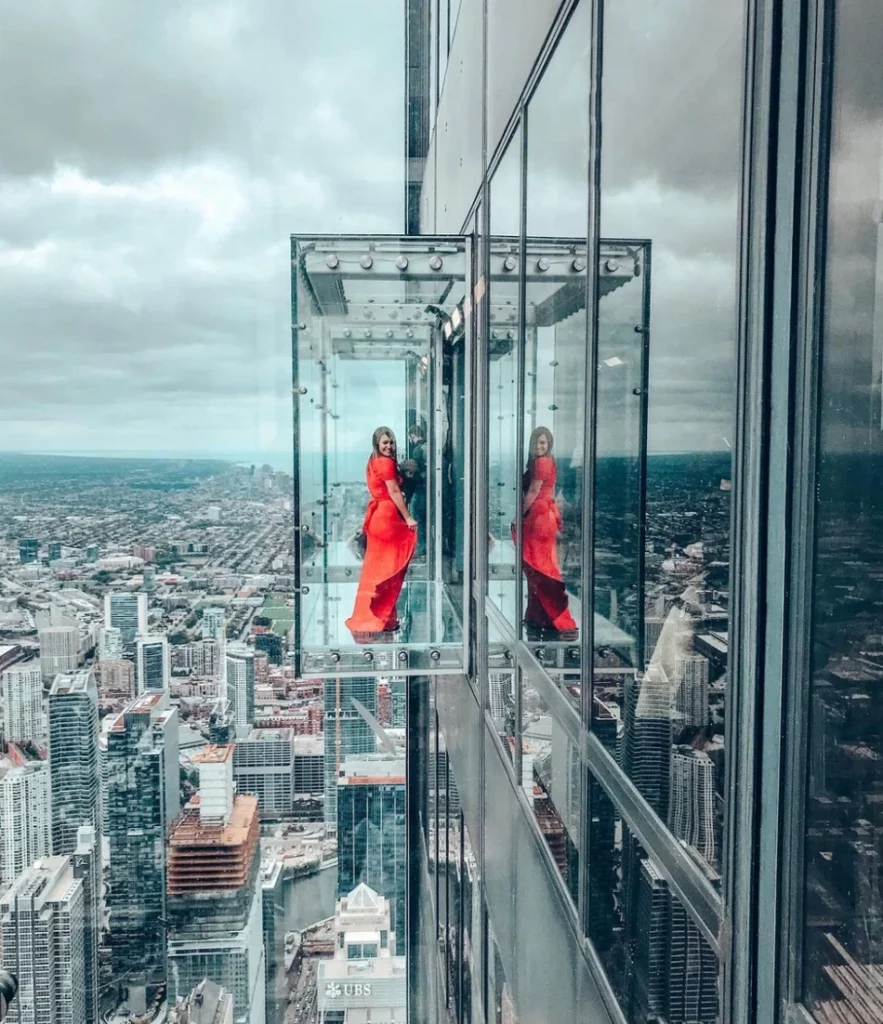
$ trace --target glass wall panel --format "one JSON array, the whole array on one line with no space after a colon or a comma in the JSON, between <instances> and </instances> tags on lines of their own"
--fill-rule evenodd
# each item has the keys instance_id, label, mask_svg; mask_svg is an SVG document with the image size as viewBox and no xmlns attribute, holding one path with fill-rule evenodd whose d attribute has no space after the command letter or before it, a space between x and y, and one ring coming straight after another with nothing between
<instances>
[{"instance_id":1,"label":"glass wall panel","mask_svg":"<svg viewBox=\"0 0 883 1024\"><path fill-rule=\"evenodd\" d=\"M883 233L880 212L883 195L883 82L878 65L883 37L883 8L872 0L834 4L830 141L822 311L818 449L809 690L801 713L809 724L804 854L805 890L803 897L803 1001L817 1021L878 1019L883 1011L883 876L880 865L883 848L883 408L881 404L881 366L883 362Z\"/></svg>"},{"instance_id":2,"label":"glass wall panel","mask_svg":"<svg viewBox=\"0 0 883 1024\"><path fill-rule=\"evenodd\" d=\"M488 481L489 549L488 596L513 626L516 621L514 581L515 577L515 548L513 526L517 512L520 481L518 462L518 337L520 325L520 283L521 163L522 145L520 128L510 142L490 182L490 286L488 294Z\"/></svg>"},{"instance_id":3,"label":"glass wall panel","mask_svg":"<svg viewBox=\"0 0 883 1024\"><path fill-rule=\"evenodd\" d=\"M456 533L463 516L464 482L454 467L465 446L466 413L463 305L467 286L467 255L463 239L403 239L378 237L317 237L296 239L293 252L296 347L295 392L298 400L299 502L300 639L303 671L356 670L370 654L357 648L377 643L407 645L391 661L406 671L415 650L461 644L462 568L456 572ZM438 669L448 663L441 655L436 660Z\"/></svg>"},{"instance_id":4,"label":"glass wall panel","mask_svg":"<svg viewBox=\"0 0 883 1024\"><path fill-rule=\"evenodd\" d=\"M544 681L533 678L529 672L521 670L521 784L552 857L573 900L577 903L583 797L581 781L582 771L578 746L559 718L560 707L551 708Z\"/></svg>"},{"instance_id":5,"label":"glass wall panel","mask_svg":"<svg viewBox=\"0 0 883 1024\"><path fill-rule=\"evenodd\" d=\"M525 307L522 475L520 485L520 559L524 579L520 615L526 640L547 643L576 641L580 591L583 441L586 401L586 235L588 216L588 108L590 81L589 40L589 4L578 6L527 108Z\"/></svg>"},{"instance_id":6,"label":"glass wall panel","mask_svg":"<svg viewBox=\"0 0 883 1024\"><path fill-rule=\"evenodd\" d=\"M621 763L659 815L692 854L697 869L716 882L720 847L728 622L730 448L734 418L734 396L740 112L744 3L711 4L696 0L661 5L657 0L625 0L605 7L603 31L601 234L606 240L644 239L652 249L653 281L648 340L637 335L641 279L599 300L597 531L595 599L605 622L628 637L626 649L605 639L596 621L596 708L622 721ZM646 484L642 488L634 453L639 449L640 398L618 374L636 381L641 345L649 345ZM635 253L646 265L646 248Z\"/></svg>"},{"instance_id":7,"label":"glass wall panel","mask_svg":"<svg viewBox=\"0 0 883 1024\"><path fill-rule=\"evenodd\" d=\"M505 639L497 627L493 618L489 616L487 625L488 633L488 708L504 749L511 762L515 763L516 733L516 669L510 643Z\"/></svg>"},{"instance_id":8,"label":"glass wall panel","mask_svg":"<svg viewBox=\"0 0 883 1024\"><path fill-rule=\"evenodd\" d=\"M629 1024L664 1021L674 1024L716 1024L720 1019L718 984L719 965L714 951L654 861L622 821L614 805L596 779L590 777L591 829L589 896L589 935L607 972Z\"/></svg>"}]
</instances>

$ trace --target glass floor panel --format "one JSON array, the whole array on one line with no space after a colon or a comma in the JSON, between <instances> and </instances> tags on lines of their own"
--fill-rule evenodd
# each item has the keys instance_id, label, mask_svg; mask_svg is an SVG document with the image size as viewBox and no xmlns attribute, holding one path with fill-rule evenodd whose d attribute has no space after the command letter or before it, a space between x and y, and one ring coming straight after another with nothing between
<instances>
[{"instance_id":1,"label":"glass floor panel","mask_svg":"<svg viewBox=\"0 0 883 1024\"><path fill-rule=\"evenodd\" d=\"M421 674L463 671L463 640L462 625L446 584L409 579L404 585L398 603L400 629L393 634L383 634L383 642L357 642L345 624L353 609L358 583L355 577L352 581L311 584L303 586L301 602L301 674L305 676L353 675L386 671L398 674Z\"/></svg>"},{"instance_id":2,"label":"glass floor panel","mask_svg":"<svg viewBox=\"0 0 883 1024\"><path fill-rule=\"evenodd\" d=\"M571 673L580 668L580 639L559 640L545 639L538 641L525 640L526 644L540 664L552 674L561 673ZM607 618L596 612L593 617L594 645L596 652L604 647L621 653L633 663L636 641L633 637ZM498 579L489 582L489 603L503 622L510 623L516 621L515 610L516 589L514 580ZM569 592L569 606L575 620L580 623L582 611L580 599Z\"/></svg>"}]
</instances>

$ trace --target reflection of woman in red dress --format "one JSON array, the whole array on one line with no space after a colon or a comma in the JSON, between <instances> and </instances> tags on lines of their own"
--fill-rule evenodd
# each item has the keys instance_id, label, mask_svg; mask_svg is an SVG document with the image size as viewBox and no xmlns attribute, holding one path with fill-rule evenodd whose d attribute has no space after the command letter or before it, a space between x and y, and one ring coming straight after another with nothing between
<instances>
[{"instance_id":1,"label":"reflection of woman in red dress","mask_svg":"<svg viewBox=\"0 0 883 1024\"><path fill-rule=\"evenodd\" d=\"M528 630L575 636L577 627L569 610L567 593L564 585L557 552L557 539L562 523L560 510L554 496L556 480L556 463L552 455L553 436L547 427L536 427L530 436L528 464L522 479L522 565L527 581L528 599L524 622Z\"/></svg>"},{"instance_id":2,"label":"reflection of woman in red dress","mask_svg":"<svg viewBox=\"0 0 883 1024\"><path fill-rule=\"evenodd\" d=\"M397 630L398 624L396 605L417 540L417 523L410 514L401 491L402 480L397 465L395 436L388 427L378 427L372 438L373 451L367 463L366 476L370 497L363 525L363 533L367 542L354 609L346 623L357 642L371 642L380 634Z\"/></svg>"}]
</instances>

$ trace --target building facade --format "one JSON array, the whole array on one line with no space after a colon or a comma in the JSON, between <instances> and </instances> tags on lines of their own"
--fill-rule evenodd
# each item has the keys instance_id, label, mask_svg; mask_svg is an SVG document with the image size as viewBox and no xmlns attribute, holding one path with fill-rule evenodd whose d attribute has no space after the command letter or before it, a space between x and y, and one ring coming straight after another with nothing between
<instances>
[{"instance_id":1,"label":"building facade","mask_svg":"<svg viewBox=\"0 0 883 1024\"><path fill-rule=\"evenodd\" d=\"M162 924L166 917L166 840L169 827L180 811L178 752L178 716L165 691L148 691L135 698L107 727L106 776L107 834L110 852L109 896L111 964L114 978L128 989L127 1004L133 1012L145 1012L157 987L166 981L166 932Z\"/></svg>"},{"instance_id":2,"label":"building facade","mask_svg":"<svg viewBox=\"0 0 883 1024\"><path fill-rule=\"evenodd\" d=\"M4 775L0 768L0 858L0 885L9 884L36 860L49 856L51 852L51 794L49 765L44 760L9 769Z\"/></svg>"},{"instance_id":3,"label":"building facade","mask_svg":"<svg viewBox=\"0 0 883 1024\"><path fill-rule=\"evenodd\" d=\"M233 770L237 792L257 796L259 801L259 810L262 817L276 818L289 816L292 810L294 767L294 732L290 729L254 729L247 736L236 743L233 759Z\"/></svg>"},{"instance_id":4,"label":"building facade","mask_svg":"<svg viewBox=\"0 0 883 1024\"><path fill-rule=\"evenodd\" d=\"M350 756L344 761L337 784L338 897L344 896L363 883L389 901L392 928L399 943L405 940L407 869L406 828L406 797L405 760L388 755Z\"/></svg>"},{"instance_id":5,"label":"building facade","mask_svg":"<svg viewBox=\"0 0 883 1024\"><path fill-rule=\"evenodd\" d=\"M246 737L254 721L255 680L254 675L254 650L239 642L232 642L226 645L225 666L226 692L238 738Z\"/></svg>"},{"instance_id":6,"label":"building facade","mask_svg":"<svg viewBox=\"0 0 883 1024\"><path fill-rule=\"evenodd\" d=\"M4 698L5 732L7 740L38 740L44 737L46 731L43 710L43 692L41 664L33 661L23 664L13 666L2 673L2 685Z\"/></svg>"},{"instance_id":7,"label":"building facade","mask_svg":"<svg viewBox=\"0 0 883 1024\"><path fill-rule=\"evenodd\" d=\"M79 661L79 629L74 626L52 626L39 630L41 672L44 680L51 681L58 673L70 673L76 671Z\"/></svg>"},{"instance_id":8,"label":"building facade","mask_svg":"<svg viewBox=\"0 0 883 1024\"><path fill-rule=\"evenodd\" d=\"M284 1024L285 1009L288 1003L288 986L285 965L286 906L285 902L286 882L283 876L283 866L280 860L264 860L261 866L262 920L265 975L265 1024Z\"/></svg>"},{"instance_id":9,"label":"building facade","mask_svg":"<svg viewBox=\"0 0 883 1024\"><path fill-rule=\"evenodd\" d=\"M346 760L349 756L375 752L376 738L370 724L360 712L355 701L373 715L376 711L377 680L372 677L341 678L326 686L324 693L325 715L324 721L325 803L325 822L331 828L337 828L337 780Z\"/></svg>"},{"instance_id":10,"label":"building facade","mask_svg":"<svg viewBox=\"0 0 883 1024\"><path fill-rule=\"evenodd\" d=\"M148 633L148 596L143 593L117 593L105 595L105 627L119 629L122 643L123 657L134 661L136 649L136 635Z\"/></svg>"},{"instance_id":11,"label":"building facade","mask_svg":"<svg viewBox=\"0 0 883 1024\"><path fill-rule=\"evenodd\" d=\"M200 774L200 797L194 806L188 805L172 828L169 841L168 880L168 927L169 998L185 997L206 976L233 994L235 1024L264 1024L266 1008L264 949L260 869L258 800L250 795L234 795L232 747L210 746L193 757Z\"/></svg>"},{"instance_id":12,"label":"building facade","mask_svg":"<svg viewBox=\"0 0 883 1024\"><path fill-rule=\"evenodd\" d=\"M93 827L100 838L102 829L99 753L98 694L94 677L90 670L82 670L72 674L56 676L48 699L47 710L49 745L49 758L52 798L52 847L55 855L67 855L75 852L80 826L87 825Z\"/></svg>"},{"instance_id":13,"label":"building facade","mask_svg":"<svg viewBox=\"0 0 883 1024\"><path fill-rule=\"evenodd\" d=\"M170 680L170 654L168 640L165 636L160 635L138 634L135 639L135 659L137 692L141 694L148 690L162 690L168 687Z\"/></svg>"},{"instance_id":14,"label":"building facade","mask_svg":"<svg viewBox=\"0 0 883 1024\"><path fill-rule=\"evenodd\" d=\"M416 1020L566 1019L575 1021L722 1020L738 1024L867 1019L883 997L878 802L882 765L880 604L883 447L880 208L883 12L872 0L660 5L654 0L412 0L406 6L406 201L403 233L296 236L291 245L296 436L303 442L295 495L295 646L299 674L325 680L326 708L351 680L406 678L409 853L409 1002ZM332 456L343 444L366 451L379 417L360 410L381 408L405 459L425 436L426 553L407 567L394 629L358 638L346 629L359 563L347 544L364 517L365 489ZM426 768L440 748L449 756L445 777L429 787ZM346 385L355 362L364 370L357 410ZM334 725L326 721L326 766L334 758ZM314 458L313 438L327 438L328 459Z\"/></svg>"},{"instance_id":15,"label":"building facade","mask_svg":"<svg viewBox=\"0 0 883 1024\"><path fill-rule=\"evenodd\" d=\"M68 857L49 857L26 869L0 899L0 932L2 939L4 969L16 975L19 985L18 994L8 1010L6 1020L12 1024L79 1024L86 1019L84 946L84 918L88 917L82 882L76 877Z\"/></svg>"}]
</instances>

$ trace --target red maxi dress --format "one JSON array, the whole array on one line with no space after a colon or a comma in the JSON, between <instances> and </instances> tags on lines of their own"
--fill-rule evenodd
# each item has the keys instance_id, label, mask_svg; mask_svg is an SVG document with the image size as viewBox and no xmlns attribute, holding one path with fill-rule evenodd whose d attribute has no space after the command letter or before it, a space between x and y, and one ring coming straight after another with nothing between
<instances>
[{"instance_id":1,"label":"red maxi dress","mask_svg":"<svg viewBox=\"0 0 883 1024\"><path fill-rule=\"evenodd\" d=\"M557 552L557 539L562 523L560 509L554 497L557 471L554 458L550 456L539 456L533 462L531 477L525 480L525 493L532 481L541 480L543 485L524 518L522 526L522 563L527 582L528 598L524 621L526 625L546 630L569 631L578 628L569 610L568 596L564 585Z\"/></svg>"},{"instance_id":2,"label":"red maxi dress","mask_svg":"<svg viewBox=\"0 0 883 1024\"><path fill-rule=\"evenodd\" d=\"M359 635L391 631L398 629L397 602L417 540L416 530L409 528L390 497L386 482L393 479L402 484L395 460L386 456L372 456L367 463L366 478L370 497L363 525L367 542L353 613L345 622L357 641L363 638Z\"/></svg>"}]
</instances>

